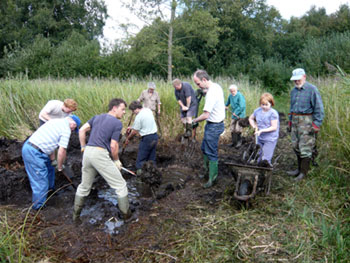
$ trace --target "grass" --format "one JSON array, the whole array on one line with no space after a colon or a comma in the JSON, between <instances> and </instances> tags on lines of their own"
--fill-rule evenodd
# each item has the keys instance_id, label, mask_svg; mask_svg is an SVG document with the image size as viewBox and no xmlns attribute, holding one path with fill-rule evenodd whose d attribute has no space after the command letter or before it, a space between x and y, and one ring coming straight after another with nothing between
<instances>
[{"instance_id":1,"label":"grass","mask_svg":"<svg viewBox=\"0 0 350 263\"><path fill-rule=\"evenodd\" d=\"M319 152L319 167L313 167L309 177L300 184L291 184L282 173L277 175L278 179L270 196L258 196L254 201L254 209L237 210L233 206L231 196L226 196L218 206L210 210L196 209L196 203L189 209L193 216L189 219L191 223L173 232L166 248L162 253L146 252L138 262L170 262L175 259L180 262L349 262L350 254L350 189L349 185L350 157L350 99L350 77L340 74L336 78L314 79L310 81L318 87L322 95L325 108L325 117L318 140ZM114 97L123 97L128 103L137 98L141 91L146 88L147 82L133 80L125 82L110 80L76 79L72 80L41 80L11 79L2 81L0 85L0 135L9 137L22 139L30 134L37 125L38 113L49 99L64 99L68 97L76 99L80 106L77 114L84 122L94 115L105 112L109 100ZM161 97L163 137L171 139L182 129L172 86L162 81L156 81L157 89ZM13 262L25 262L22 251L27 245L24 235L19 234L18 227L11 226L7 216L2 215L0 224L1 238L0 259L11 262L7 257L12 257ZM224 89L227 99L229 84L236 83L247 99L247 116L258 106L259 97L262 92L258 86L250 85L247 81L230 79L217 79ZM285 94L276 98L275 108L281 112L288 113L289 95ZM164 227L165 231L173 231L176 223L166 221ZM124 126L128 123L130 115L129 110L123 120ZM17 261L20 254L23 261Z\"/></svg>"}]
</instances>

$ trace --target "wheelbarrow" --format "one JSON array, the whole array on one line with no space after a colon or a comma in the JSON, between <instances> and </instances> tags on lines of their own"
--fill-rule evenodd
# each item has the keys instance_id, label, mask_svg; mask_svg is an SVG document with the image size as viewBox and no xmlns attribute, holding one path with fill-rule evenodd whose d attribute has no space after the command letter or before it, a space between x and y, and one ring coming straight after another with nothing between
<instances>
[{"instance_id":1,"label":"wheelbarrow","mask_svg":"<svg viewBox=\"0 0 350 263\"><path fill-rule=\"evenodd\" d=\"M238 175L234 193L234 198L240 201L247 201L250 199L255 197L257 193L264 191L267 196L269 194L271 185L273 167L265 167L249 165L233 163L231 162L225 162L225 164L231 166L236 170Z\"/></svg>"}]
</instances>

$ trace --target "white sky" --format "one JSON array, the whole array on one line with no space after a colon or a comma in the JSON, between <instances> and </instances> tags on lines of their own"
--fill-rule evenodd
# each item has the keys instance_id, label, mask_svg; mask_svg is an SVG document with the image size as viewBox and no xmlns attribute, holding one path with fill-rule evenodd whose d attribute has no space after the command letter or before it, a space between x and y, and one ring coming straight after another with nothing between
<instances>
[{"instance_id":1,"label":"white sky","mask_svg":"<svg viewBox=\"0 0 350 263\"><path fill-rule=\"evenodd\" d=\"M100 40L107 45L114 44L115 40L123 38L123 31L119 27L120 24L125 23L133 23L139 26L137 28L133 28L131 33L137 33L141 29L143 24L137 17L132 15L128 9L122 7L119 0L105 0L107 7L109 17L106 22L104 29L104 40ZM266 0L266 3L271 6L273 6L279 11L283 18L290 19L291 16L300 17L303 15L314 5L318 8L321 7L325 7L327 14L331 14L338 10L341 4L349 4L350 0Z\"/></svg>"}]
</instances>

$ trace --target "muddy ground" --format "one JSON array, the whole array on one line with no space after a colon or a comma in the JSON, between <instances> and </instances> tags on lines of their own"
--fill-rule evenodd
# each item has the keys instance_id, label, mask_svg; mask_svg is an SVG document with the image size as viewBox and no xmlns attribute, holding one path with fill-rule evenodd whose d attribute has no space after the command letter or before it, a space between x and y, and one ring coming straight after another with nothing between
<instances>
[{"instance_id":1,"label":"muddy ground","mask_svg":"<svg viewBox=\"0 0 350 263\"><path fill-rule=\"evenodd\" d=\"M29 219L34 220L31 232L39 237L33 247L44 246L48 248L43 257L53 257L62 262L135 262L143 251L160 251L166 243L168 238L162 228L167 219L184 226L190 222L185 217L192 212L185 208L194 203L200 204L207 209L216 209L215 205L223 199L225 195L233 195L237 178L237 170L226 162L242 163L242 154L254 140L251 132L244 137L243 144L238 150L227 146L230 142L227 130L225 135L220 138L219 151L219 176L215 185L209 189L203 189L204 179L199 179L198 175L202 173L202 157L200 149L200 142L189 142L180 137L170 141L161 139L157 149L157 169L151 165L147 166L142 176L134 176L124 172L122 173L128 184L130 202L132 210L137 216L135 220L127 224L121 220L114 193L99 175L81 213L82 224L77 226L72 221L72 210L75 190L63 174L56 174L56 192L50 196L47 202L47 207L37 214L29 213ZM31 191L28 179L24 169L21 154L22 142L2 138L0 142L0 212L6 208L16 209L19 217L25 217L31 204ZM289 138L285 132L286 119L281 113L281 122L280 137L275 153L275 157L282 154L272 174L280 174L281 170L286 170L294 164L294 158L290 145ZM81 154L77 135L73 135L68 148L67 165L71 167L74 173L72 180L76 187L81 181ZM122 162L125 167L133 171L137 153L138 140L136 139L130 143L121 157ZM274 178L272 182L271 192L274 192ZM232 205L235 206L237 201L233 200Z\"/></svg>"}]
</instances>

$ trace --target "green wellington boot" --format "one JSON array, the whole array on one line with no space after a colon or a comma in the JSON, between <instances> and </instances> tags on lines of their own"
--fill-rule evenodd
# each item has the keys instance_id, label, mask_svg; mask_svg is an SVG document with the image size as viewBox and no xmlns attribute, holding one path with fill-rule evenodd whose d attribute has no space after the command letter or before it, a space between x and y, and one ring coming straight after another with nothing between
<instances>
[{"instance_id":1,"label":"green wellington boot","mask_svg":"<svg viewBox=\"0 0 350 263\"><path fill-rule=\"evenodd\" d=\"M199 176L200 179L205 178L207 175L208 177L209 171L209 160L207 155L203 155L203 163L204 173L200 173Z\"/></svg>"},{"instance_id":2,"label":"green wellington boot","mask_svg":"<svg viewBox=\"0 0 350 263\"><path fill-rule=\"evenodd\" d=\"M207 188L208 188L212 186L216 179L218 175L218 161L213 161L209 160L209 179L207 183L202 187Z\"/></svg>"},{"instance_id":3,"label":"green wellington boot","mask_svg":"<svg viewBox=\"0 0 350 263\"><path fill-rule=\"evenodd\" d=\"M74 206L73 216L73 220L75 223L79 223L80 217L81 212L84 205L84 204L86 198L85 196L81 196L75 195Z\"/></svg>"}]
</instances>

